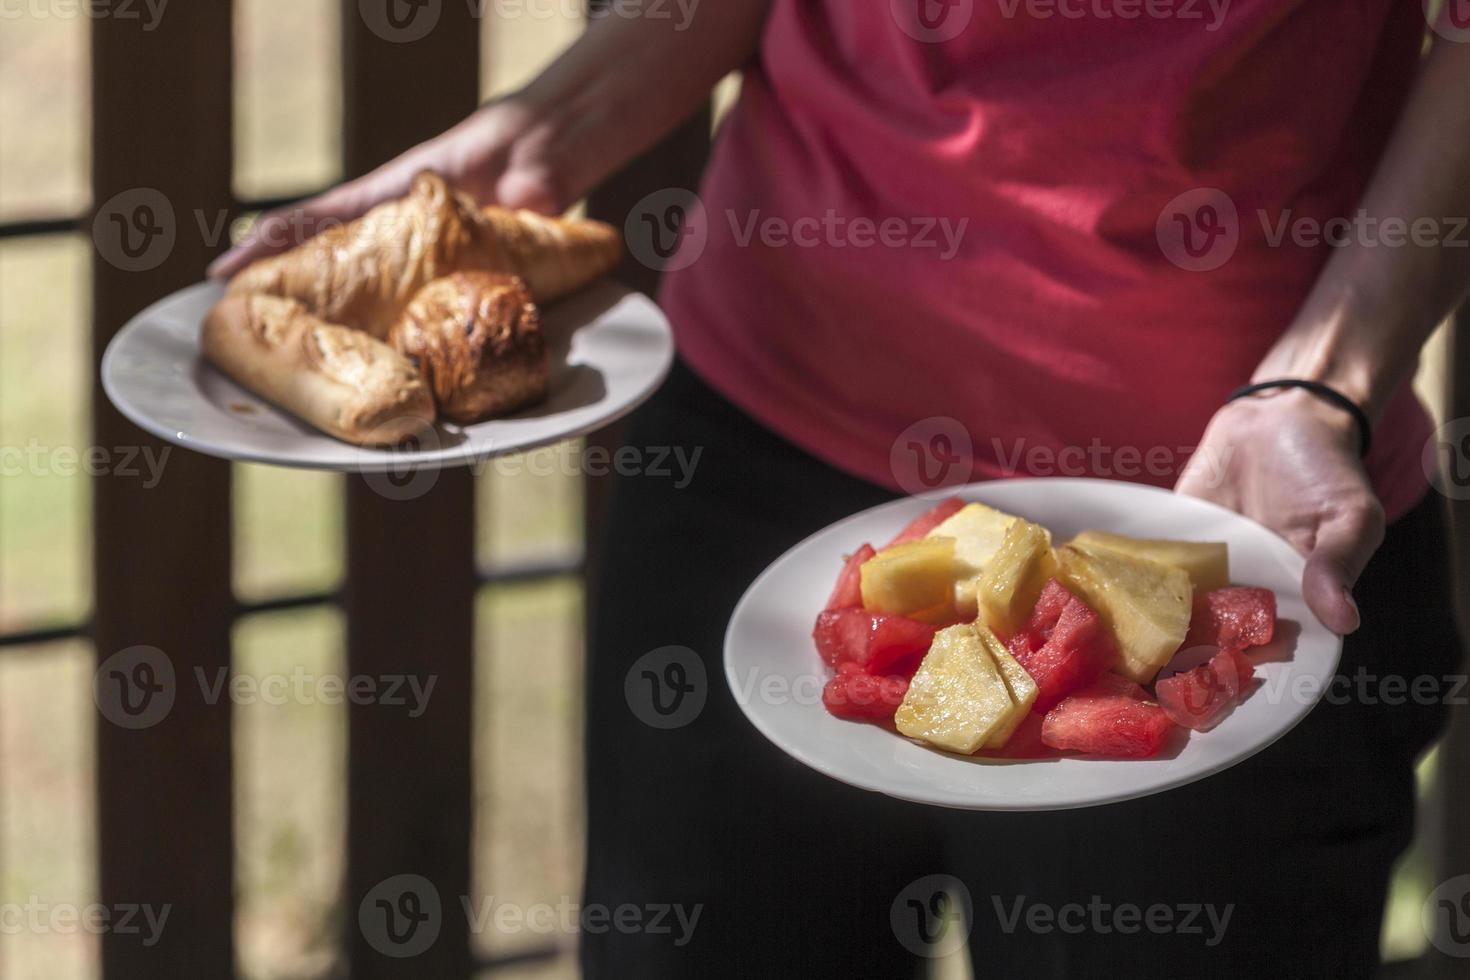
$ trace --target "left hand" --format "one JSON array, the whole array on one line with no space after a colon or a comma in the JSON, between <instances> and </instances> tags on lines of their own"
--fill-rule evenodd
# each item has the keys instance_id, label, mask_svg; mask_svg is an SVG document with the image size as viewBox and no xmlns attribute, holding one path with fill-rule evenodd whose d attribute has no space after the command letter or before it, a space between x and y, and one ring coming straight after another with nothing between
<instances>
[{"instance_id":1,"label":"left hand","mask_svg":"<svg viewBox=\"0 0 1470 980\"><path fill-rule=\"evenodd\" d=\"M1361 618L1350 590L1383 540L1386 519L1358 455L1358 433L1352 417L1305 391L1285 389L1228 403L1215 414L1177 484L1176 491L1209 500L1246 515L1279 533L1307 558L1302 590L1310 610L1330 629L1343 636L1357 630Z\"/></svg>"}]
</instances>

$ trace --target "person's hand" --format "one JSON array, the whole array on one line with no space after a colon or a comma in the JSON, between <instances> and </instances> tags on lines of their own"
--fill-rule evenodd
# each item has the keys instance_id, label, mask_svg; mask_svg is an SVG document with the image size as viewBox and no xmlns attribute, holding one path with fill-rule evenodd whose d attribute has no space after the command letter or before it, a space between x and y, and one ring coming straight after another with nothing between
<instances>
[{"instance_id":1,"label":"person's hand","mask_svg":"<svg viewBox=\"0 0 1470 980\"><path fill-rule=\"evenodd\" d=\"M575 159L567 159L560 151L558 131L545 113L539 113L523 99L515 96L483 106L456 127L410 150L367 175L341 185L317 197L263 214L240 243L214 262L207 271L211 278L227 279L255 260L289 249L325 228L356 218L380 202L405 195L415 174L431 168L481 203L526 208L552 214L561 213L587 189L583 183L596 178L582 175Z\"/></svg>"},{"instance_id":2,"label":"person's hand","mask_svg":"<svg viewBox=\"0 0 1470 980\"><path fill-rule=\"evenodd\" d=\"M1358 454L1358 433L1352 417L1303 390L1280 390L1231 402L1216 413L1176 487L1176 491L1210 500L1252 518L1279 533L1307 558L1302 589L1310 610L1330 629L1342 636L1357 630L1361 618L1350 591L1384 538L1384 511L1371 487Z\"/></svg>"}]
</instances>

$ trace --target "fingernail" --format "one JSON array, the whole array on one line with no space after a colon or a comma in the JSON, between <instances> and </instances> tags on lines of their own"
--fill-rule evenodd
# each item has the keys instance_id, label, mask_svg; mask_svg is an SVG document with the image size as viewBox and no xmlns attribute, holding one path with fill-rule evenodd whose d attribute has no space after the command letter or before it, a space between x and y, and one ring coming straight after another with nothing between
<instances>
[{"instance_id":1,"label":"fingernail","mask_svg":"<svg viewBox=\"0 0 1470 980\"><path fill-rule=\"evenodd\" d=\"M1353 620L1351 628L1349 632L1355 631L1361 624L1361 613L1354 597L1349 589L1343 588L1341 591L1344 599L1353 613Z\"/></svg>"}]
</instances>

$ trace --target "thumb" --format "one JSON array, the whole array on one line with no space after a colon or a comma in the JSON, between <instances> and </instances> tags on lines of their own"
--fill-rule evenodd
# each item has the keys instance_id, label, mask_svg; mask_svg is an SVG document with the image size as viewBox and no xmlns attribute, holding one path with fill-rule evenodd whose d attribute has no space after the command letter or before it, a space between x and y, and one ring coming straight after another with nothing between
<instances>
[{"instance_id":1,"label":"thumb","mask_svg":"<svg viewBox=\"0 0 1470 980\"><path fill-rule=\"evenodd\" d=\"M1370 496L1365 502L1344 507L1325 517L1317 530L1315 541L1308 555L1303 578L1303 592L1308 606L1323 624L1340 636L1357 631L1362 621L1351 590L1383 540L1385 523L1382 507Z\"/></svg>"}]
</instances>

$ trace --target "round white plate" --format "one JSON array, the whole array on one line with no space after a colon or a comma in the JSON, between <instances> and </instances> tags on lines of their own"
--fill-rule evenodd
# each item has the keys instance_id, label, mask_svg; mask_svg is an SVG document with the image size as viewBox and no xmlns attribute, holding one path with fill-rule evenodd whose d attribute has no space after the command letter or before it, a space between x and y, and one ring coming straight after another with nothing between
<instances>
[{"instance_id":1,"label":"round white plate","mask_svg":"<svg viewBox=\"0 0 1470 980\"><path fill-rule=\"evenodd\" d=\"M151 434L189 449L228 459L318 469L371 472L463 465L501 454L517 452L592 432L627 414L651 394L667 374L675 351L666 317L651 300L607 281L543 309L543 325L551 355L550 397L543 403L514 415L464 427L443 423L417 439L417 444L390 449L360 447L331 438L240 387L201 359L197 337L204 315L222 295L222 285L204 282L177 292L141 312L112 339L102 360L102 383L107 396L124 416Z\"/></svg>"},{"instance_id":2,"label":"round white plate","mask_svg":"<svg viewBox=\"0 0 1470 980\"><path fill-rule=\"evenodd\" d=\"M821 688L830 673L814 648L810 630L841 569L842 557L869 542L878 548L936 500L911 498L882 505L836 523L792 548L757 578L737 606L725 636L726 678L746 715L762 734L797 760L845 783L910 801L964 809L1025 811L1082 807L1146 796L1207 777L1259 752L1294 727L1325 694L1340 657L1341 641L1310 614L1301 593L1302 558L1281 538L1255 522L1213 504L1152 487L1111 481L1055 478L1006 480L972 485L952 492L1045 525L1060 543L1089 527L1142 537L1227 541L1229 545L1232 582L1271 588L1278 598L1277 640L1250 653L1260 679L1251 693L1212 732L1190 732L1160 757L1142 760L1081 758L1006 761L959 756L932 749L875 725L836 719L820 703Z\"/></svg>"}]
</instances>

